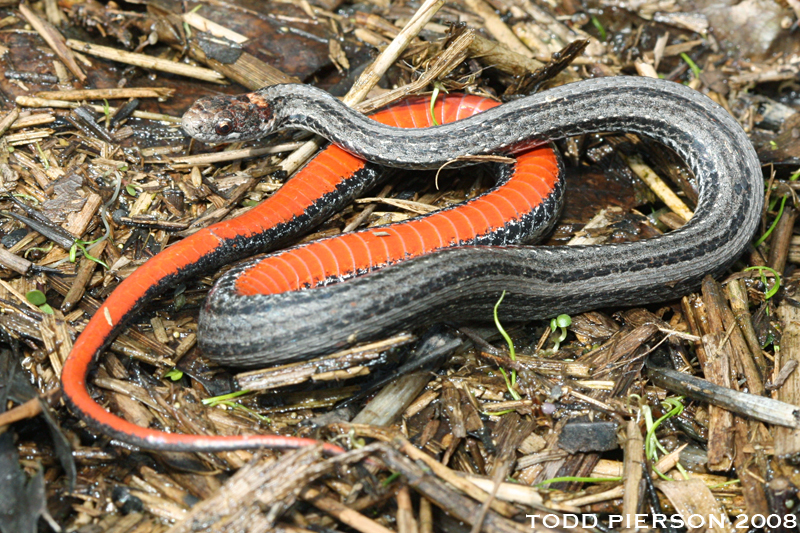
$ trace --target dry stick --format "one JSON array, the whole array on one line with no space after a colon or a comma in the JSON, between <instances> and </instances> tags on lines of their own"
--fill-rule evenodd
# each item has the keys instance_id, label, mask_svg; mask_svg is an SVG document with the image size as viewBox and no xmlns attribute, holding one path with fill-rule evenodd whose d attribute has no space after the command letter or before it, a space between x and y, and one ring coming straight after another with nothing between
<instances>
[{"instance_id":1,"label":"dry stick","mask_svg":"<svg viewBox=\"0 0 800 533\"><path fill-rule=\"evenodd\" d=\"M97 45L77 40L70 39L65 43L73 49L94 56L148 69L153 69L203 80L216 83L225 83L223 75L211 69L189 65L175 61L152 57L145 54L129 52L109 47Z\"/></svg>"},{"instance_id":2,"label":"dry stick","mask_svg":"<svg viewBox=\"0 0 800 533\"><path fill-rule=\"evenodd\" d=\"M731 468L733 459L733 416L731 412L723 408L710 405L708 409L709 413L708 456L707 460L708 468L713 471L727 471ZM731 387L730 372L730 361L727 354L722 353L722 348L725 342L723 333L711 333L703 336L703 344L708 358L703 367L705 377L708 381L727 388Z\"/></svg>"},{"instance_id":3,"label":"dry stick","mask_svg":"<svg viewBox=\"0 0 800 533\"><path fill-rule=\"evenodd\" d=\"M20 3L19 8L20 12L28 21L31 25L47 43L66 66L81 82L85 81L87 77L83 72L77 63L73 54L65 44L63 36L54 28L48 23L39 18L25 3Z\"/></svg>"},{"instance_id":4,"label":"dry stick","mask_svg":"<svg viewBox=\"0 0 800 533\"><path fill-rule=\"evenodd\" d=\"M618 498L624 497L625 493L624 485L620 485L606 491L579 497L571 500L565 500L560 503L576 509L583 506ZM680 447L669 454L664 456L653 466L653 470L650 474L654 480L658 477L655 471L666 473L676 466L680 458L680 453L687 445L685 444Z\"/></svg>"},{"instance_id":5,"label":"dry stick","mask_svg":"<svg viewBox=\"0 0 800 533\"><path fill-rule=\"evenodd\" d=\"M767 502L764 486L764 482L767 475L763 449L767 444L759 441L759 435L767 435L766 429L757 422L747 420L739 416L735 417L734 440L735 445L734 466L742 487L742 492L745 503L745 510L749 516L759 515L768 516L770 512L770 506ZM772 438L768 437L771 445Z\"/></svg>"},{"instance_id":6,"label":"dry stick","mask_svg":"<svg viewBox=\"0 0 800 533\"><path fill-rule=\"evenodd\" d=\"M66 109L74 109L82 106L80 103L60 100L54 100L24 96L17 96L15 100L16 104L24 107L41 108L48 107ZM138 118L160 121L170 122L179 124L182 118L162 114L139 111L134 111L131 116ZM103 108L104 106L90 104L85 106L96 112L105 112L106 110L110 113L116 112L118 108L114 107Z\"/></svg>"},{"instance_id":7,"label":"dry stick","mask_svg":"<svg viewBox=\"0 0 800 533\"><path fill-rule=\"evenodd\" d=\"M13 123L18 119L20 112L18 108L14 108L5 115L0 121L0 138L4 134Z\"/></svg>"},{"instance_id":8,"label":"dry stick","mask_svg":"<svg viewBox=\"0 0 800 533\"><path fill-rule=\"evenodd\" d=\"M709 321L709 325L713 328L712 332L727 331L729 336L729 342L725 344L729 346L736 370L741 372L747 380L747 386L750 392L756 395L762 395L764 391L763 379L743 335L738 327L733 313L727 304L720 285L709 276L703 280L702 287L703 298L706 304Z\"/></svg>"},{"instance_id":9,"label":"dry stick","mask_svg":"<svg viewBox=\"0 0 800 533\"><path fill-rule=\"evenodd\" d=\"M515 52L527 57L533 57L533 52L525 46L487 3L482 0L465 0L466 6L484 20L484 25L487 31L499 42L503 43Z\"/></svg>"},{"instance_id":10,"label":"dry stick","mask_svg":"<svg viewBox=\"0 0 800 533\"><path fill-rule=\"evenodd\" d=\"M56 117L50 113L39 113L19 118L11 125L11 129L19 129L48 124L54 122Z\"/></svg>"},{"instance_id":11,"label":"dry stick","mask_svg":"<svg viewBox=\"0 0 800 533\"><path fill-rule=\"evenodd\" d=\"M0 245L0 265L22 275L27 275L34 266L35 264L17 255L10 252Z\"/></svg>"},{"instance_id":12,"label":"dry stick","mask_svg":"<svg viewBox=\"0 0 800 533\"><path fill-rule=\"evenodd\" d=\"M375 86L391 65L395 62L411 41L421 31L424 26L444 4L444 0L426 0L398 35L363 73L359 77L343 100L346 105L352 106L362 101L370 90ZM299 149L294 152L281 163L281 169L291 176L299 167L319 149L320 141L315 139L306 143Z\"/></svg>"},{"instance_id":13,"label":"dry stick","mask_svg":"<svg viewBox=\"0 0 800 533\"><path fill-rule=\"evenodd\" d=\"M797 217L797 211L792 207L786 206L781 217L776 226L770 242L770 251L768 261L768 265L780 274L782 274L785 268L792 236L794 224Z\"/></svg>"},{"instance_id":14,"label":"dry stick","mask_svg":"<svg viewBox=\"0 0 800 533\"><path fill-rule=\"evenodd\" d=\"M354 106L355 109L364 113L370 112L422 89L436 79L452 70L467 57L470 45L476 36L473 30L467 30L457 37L432 63L423 75L417 80L401 87L384 93L379 96Z\"/></svg>"},{"instance_id":15,"label":"dry stick","mask_svg":"<svg viewBox=\"0 0 800 533\"><path fill-rule=\"evenodd\" d=\"M35 417L42 412L42 405L40 399L36 397L4 413L0 414L0 428L18 421Z\"/></svg>"},{"instance_id":16,"label":"dry stick","mask_svg":"<svg viewBox=\"0 0 800 533\"><path fill-rule=\"evenodd\" d=\"M478 60L484 65L490 65L494 68L515 76L522 76L533 73L544 66L543 62L513 50L505 44L477 35L476 35L469 48L469 56Z\"/></svg>"},{"instance_id":17,"label":"dry stick","mask_svg":"<svg viewBox=\"0 0 800 533\"><path fill-rule=\"evenodd\" d=\"M379 451L381 459L390 470L400 472L406 479L408 484L448 514L467 523L472 524L479 511L479 505L468 498L452 490L450 486L410 459L383 443L368 445ZM533 531L542 532L547 530L539 523L532 527L514 522L490 511L486 516L482 530L488 533L520 533ZM546 531L564 533L568 531L575 533L585 533L580 527L569 530L557 527Z\"/></svg>"},{"instance_id":18,"label":"dry stick","mask_svg":"<svg viewBox=\"0 0 800 533\"><path fill-rule=\"evenodd\" d=\"M700 516L709 521L709 526L703 529L711 533L725 533L733 531L727 515L709 489L699 480L674 481L656 480L655 485L667 498L681 516L689 523L696 522L696 516ZM713 517L719 519L723 522L722 527L709 519ZM622 524L628 527L633 527L626 524Z\"/></svg>"},{"instance_id":19,"label":"dry stick","mask_svg":"<svg viewBox=\"0 0 800 533\"><path fill-rule=\"evenodd\" d=\"M433 521L432 503L428 499L421 495L419 505L419 533L433 533L434 530Z\"/></svg>"},{"instance_id":20,"label":"dry stick","mask_svg":"<svg viewBox=\"0 0 800 533\"><path fill-rule=\"evenodd\" d=\"M624 157L631 168L653 191L659 199L660 199L675 213L681 217L688 222L694 214L686 205L648 165L646 165L640 157L636 155L631 156Z\"/></svg>"},{"instance_id":21,"label":"dry stick","mask_svg":"<svg viewBox=\"0 0 800 533\"><path fill-rule=\"evenodd\" d=\"M5 138L8 144L12 145L25 144L38 140L52 136L55 132L53 129L44 129L42 130L37 130L26 132L11 134L7 135Z\"/></svg>"},{"instance_id":22,"label":"dry stick","mask_svg":"<svg viewBox=\"0 0 800 533\"><path fill-rule=\"evenodd\" d=\"M98 263L84 256L80 261L77 273L70 288L61 305L61 310L65 312L71 311L79 300L81 299ZM91 251L98 258L99 257L108 241L106 240L99 243L100 247Z\"/></svg>"},{"instance_id":23,"label":"dry stick","mask_svg":"<svg viewBox=\"0 0 800 533\"><path fill-rule=\"evenodd\" d=\"M343 230L343 233L347 233L352 231L359 227L375 210L377 208L377 204L373 203L361 211L351 222L347 224ZM387 185L377 194L376 198L379 199L385 198L391 191L393 187L392 185Z\"/></svg>"},{"instance_id":24,"label":"dry stick","mask_svg":"<svg viewBox=\"0 0 800 533\"><path fill-rule=\"evenodd\" d=\"M690 297L684 296L681 300L681 308L691 333L698 338L703 334L699 325L705 321L705 308L701 298L694 295ZM700 343L695 343L695 351L699 362L702 366L707 359L705 351Z\"/></svg>"},{"instance_id":25,"label":"dry stick","mask_svg":"<svg viewBox=\"0 0 800 533\"><path fill-rule=\"evenodd\" d=\"M259 148L249 148L234 150L211 154L203 154L191 156L176 157L165 161L153 161L156 163L182 163L188 166L210 165L214 163L260 156L270 154L285 152L297 149L302 146L302 143L285 143L282 144Z\"/></svg>"},{"instance_id":26,"label":"dry stick","mask_svg":"<svg viewBox=\"0 0 800 533\"><path fill-rule=\"evenodd\" d=\"M318 490L311 488L305 488L299 495L302 499L323 511L333 516L341 522L363 533L394 533L393 531L355 511L338 501L330 497L324 495Z\"/></svg>"},{"instance_id":27,"label":"dry stick","mask_svg":"<svg viewBox=\"0 0 800 533\"><path fill-rule=\"evenodd\" d=\"M397 511L397 517L398 533L418 533L418 527L413 514L413 507L409 488L404 485L397 493L396 497L398 510Z\"/></svg>"},{"instance_id":28,"label":"dry stick","mask_svg":"<svg viewBox=\"0 0 800 533\"><path fill-rule=\"evenodd\" d=\"M395 440L398 450L406 454L410 458L416 462L424 463L427 468L434 474L476 501L483 502L489 498L489 491L485 491L473 483L461 477L455 472L448 467L417 448L405 439L399 438ZM513 516L516 512L513 506L505 502L497 500L491 500L490 507L495 511L504 516Z\"/></svg>"},{"instance_id":29,"label":"dry stick","mask_svg":"<svg viewBox=\"0 0 800 533\"><path fill-rule=\"evenodd\" d=\"M783 332L781 340L780 363L785 365L792 361L800 361L800 310L787 300L783 300L778 307L777 314L780 319ZM800 428L793 429L783 428L775 428L774 437L775 455L782 458L793 457L800 452ZM795 405L800 405L800 372L796 371L790 375L781 388L777 392L777 399Z\"/></svg>"},{"instance_id":30,"label":"dry stick","mask_svg":"<svg viewBox=\"0 0 800 533\"><path fill-rule=\"evenodd\" d=\"M730 302L732 311L747 344L762 375L766 375L766 362L756 333L753 325L752 318L749 309L749 304L746 287L743 279L732 279L726 285L728 298Z\"/></svg>"},{"instance_id":31,"label":"dry stick","mask_svg":"<svg viewBox=\"0 0 800 533\"><path fill-rule=\"evenodd\" d=\"M694 400L708 403L740 415L769 424L779 425L788 428L800 428L800 410L794 405L790 403L739 391L717 385L707 380L698 378L669 368L650 366L648 370L648 375L653 383L676 394L687 396Z\"/></svg>"},{"instance_id":32,"label":"dry stick","mask_svg":"<svg viewBox=\"0 0 800 533\"><path fill-rule=\"evenodd\" d=\"M39 314L43 313L39 308L28 301L27 298L18 291L7 282L4 280L0 279L0 285L8 291L24 304L32 310Z\"/></svg>"},{"instance_id":33,"label":"dry stick","mask_svg":"<svg viewBox=\"0 0 800 533\"><path fill-rule=\"evenodd\" d=\"M42 91L34 93L36 97L48 99L74 101L109 99L148 98L170 98L174 93L176 89L163 87L164 88L118 88L96 89L88 89L57 91Z\"/></svg>"},{"instance_id":34,"label":"dry stick","mask_svg":"<svg viewBox=\"0 0 800 533\"><path fill-rule=\"evenodd\" d=\"M148 7L148 12L157 19L165 19L166 23L162 24L157 24L155 29L160 43L164 43L198 61L203 63L228 78L251 90L256 90L262 87L280 83L300 83L299 79L287 75L250 54L243 51L234 63L225 64L208 57L196 40L192 39L187 42L181 37L184 33L175 30L183 25L184 19L178 14L165 15L151 4Z\"/></svg>"},{"instance_id":35,"label":"dry stick","mask_svg":"<svg viewBox=\"0 0 800 533\"><path fill-rule=\"evenodd\" d=\"M628 421L625 444L623 485L624 491L622 513L629 521L631 516L635 516L639 507L639 503L641 492L641 484L643 472L642 465L644 461L644 441L639 427L636 418L634 417Z\"/></svg>"},{"instance_id":36,"label":"dry stick","mask_svg":"<svg viewBox=\"0 0 800 533\"><path fill-rule=\"evenodd\" d=\"M182 15L183 21L202 32L207 32L216 37L221 37L227 39L236 43L241 44L249 40L249 38L221 25L209 20L195 12L189 12Z\"/></svg>"}]
</instances>

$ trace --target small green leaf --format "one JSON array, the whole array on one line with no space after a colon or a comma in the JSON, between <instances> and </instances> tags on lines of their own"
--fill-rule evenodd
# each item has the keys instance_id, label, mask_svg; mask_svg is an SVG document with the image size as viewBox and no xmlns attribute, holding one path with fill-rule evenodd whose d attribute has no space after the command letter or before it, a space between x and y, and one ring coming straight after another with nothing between
<instances>
[{"instance_id":1,"label":"small green leaf","mask_svg":"<svg viewBox=\"0 0 800 533\"><path fill-rule=\"evenodd\" d=\"M130 185L126 185L126 192L131 196L136 197L138 193L137 192L136 188L132 185L128 184Z\"/></svg>"},{"instance_id":2,"label":"small green leaf","mask_svg":"<svg viewBox=\"0 0 800 533\"><path fill-rule=\"evenodd\" d=\"M173 381L178 381L182 379L184 374L183 372L175 368L173 368L166 373L165 372L165 377L166 377Z\"/></svg>"},{"instance_id":3,"label":"small green leaf","mask_svg":"<svg viewBox=\"0 0 800 533\"><path fill-rule=\"evenodd\" d=\"M692 71L695 78L700 78L701 70L695 62L685 53L681 53L680 56L687 64Z\"/></svg>"},{"instance_id":4,"label":"small green leaf","mask_svg":"<svg viewBox=\"0 0 800 533\"><path fill-rule=\"evenodd\" d=\"M557 326L563 328L564 328L568 327L572 325L571 317L566 314L562 314L555 318Z\"/></svg>"},{"instance_id":5,"label":"small green leaf","mask_svg":"<svg viewBox=\"0 0 800 533\"><path fill-rule=\"evenodd\" d=\"M607 33L605 29L602 24L595 15L591 16L591 21L594 26L600 34L600 41L606 41L607 37Z\"/></svg>"},{"instance_id":6,"label":"small green leaf","mask_svg":"<svg viewBox=\"0 0 800 533\"><path fill-rule=\"evenodd\" d=\"M39 306L39 308L42 312L46 314L52 315L54 314L54 310L52 308L49 304L45 303L45 304Z\"/></svg>"},{"instance_id":7,"label":"small green leaf","mask_svg":"<svg viewBox=\"0 0 800 533\"><path fill-rule=\"evenodd\" d=\"M26 293L26 299L32 304L36 306L40 306L46 304L46 296L42 291L38 290L31 290Z\"/></svg>"}]
</instances>

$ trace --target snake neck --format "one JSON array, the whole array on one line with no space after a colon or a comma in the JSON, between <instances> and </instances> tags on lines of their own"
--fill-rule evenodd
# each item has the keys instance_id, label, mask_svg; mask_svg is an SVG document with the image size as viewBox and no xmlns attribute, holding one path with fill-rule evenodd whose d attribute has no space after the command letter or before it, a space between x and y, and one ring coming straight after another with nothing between
<instances>
[{"instance_id":1,"label":"snake neck","mask_svg":"<svg viewBox=\"0 0 800 533\"><path fill-rule=\"evenodd\" d=\"M270 104L275 129L289 129L294 128L306 130L321 135L338 144L343 141L342 136L342 125L346 124L351 126L355 122L359 122L364 119L342 103L337 98L322 90L308 85L298 84L279 84L260 89L256 93ZM335 118L343 115L347 116L348 120L344 121Z\"/></svg>"}]
</instances>

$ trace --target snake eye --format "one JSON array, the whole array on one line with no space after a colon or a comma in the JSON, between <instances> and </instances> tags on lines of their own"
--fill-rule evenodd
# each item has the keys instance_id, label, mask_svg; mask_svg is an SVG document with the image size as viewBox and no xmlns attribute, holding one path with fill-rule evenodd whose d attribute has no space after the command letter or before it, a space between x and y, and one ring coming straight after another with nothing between
<instances>
[{"instance_id":1,"label":"snake eye","mask_svg":"<svg viewBox=\"0 0 800 533\"><path fill-rule=\"evenodd\" d=\"M216 134L223 136L229 135L233 129L232 123L228 120L223 120L216 125L215 130Z\"/></svg>"}]
</instances>

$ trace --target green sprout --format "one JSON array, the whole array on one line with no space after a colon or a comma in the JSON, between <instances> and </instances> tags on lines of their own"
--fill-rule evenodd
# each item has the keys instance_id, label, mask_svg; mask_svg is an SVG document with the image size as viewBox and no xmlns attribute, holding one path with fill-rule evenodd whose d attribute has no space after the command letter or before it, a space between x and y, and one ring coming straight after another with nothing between
<instances>
[{"instance_id":1,"label":"green sprout","mask_svg":"<svg viewBox=\"0 0 800 533\"><path fill-rule=\"evenodd\" d=\"M110 270L110 268L105 262L98 258L91 255L85 247L95 244L106 237L104 236L92 241L85 241L81 239L76 239L70 249L69 256L69 261L73 263L77 261L77 251L80 250L86 258L103 266L106 270Z\"/></svg>"},{"instance_id":2,"label":"green sprout","mask_svg":"<svg viewBox=\"0 0 800 533\"><path fill-rule=\"evenodd\" d=\"M590 483L617 482L622 480L622 477L613 477L603 478L587 477L565 476L563 477L559 477L546 480L536 485L536 487L541 487L549 484L563 482Z\"/></svg>"},{"instance_id":3,"label":"green sprout","mask_svg":"<svg viewBox=\"0 0 800 533\"><path fill-rule=\"evenodd\" d=\"M674 397L665 399L661 405L671 409L657 420L653 422L651 409L646 405L641 406L641 411L645 418L647 430L645 437L645 455L651 462L655 463L658 458L658 451L665 455L669 452L661 445L656 437L655 433L661 424L668 419L679 415L684 411L683 397ZM683 467L680 463L676 463L676 469L688 480L688 475ZM665 480L669 480L669 478L654 468L657 474Z\"/></svg>"},{"instance_id":4,"label":"green sprout","mask_svg":"<svg viewBox=\"0 0 800 533\"><path fill-rule=\"evenodd\" d=\"M771 234L776 227L778 223L782 216L788 196L782 196L780 206L777 214L771 225L765 233L754 243L754 247L761 246Z\"/></svg>"},{"instance_id":5,"label":"green sprout","mask_svg":"<svg viewBox=\"0 0 800 533\"><path fill-rule=\"evenodd\" d=\"M382 481L381 486L385 487L389 486L394 480L398 479L401 475L401 474L397 472L393 472L393 473L389 475L386 479Z\"/></svg>"},{"instance_id":6,"label":"green sprout","mask_svg":"<svg viewBox=\"0 0 800 533\"><path fill-rule=\"evenodd\" d=\"M174 382L180 381L183 377L184 373L176 368L172 368L167 372L163 375L168 378Z\"/></svg>"},{"instance_id":7,"label":"green sprout","mask_svg":"<svg viewBox=\"0 0 800 533\"><path fill-rule=\"evenodd\" d=\"M767 291L764 295L765 300L769 300L773 296L779 291L781 283L781 278L777 271L769 267L763 266L752 266L744 269L744 271L748 271L757 270L761 275L761 279L765 286L768 286L767 279L764 273L765 270L771 272L775 278L776 282L772 288Z\"/></svg>"},{"instance_id":8,"label":"green sprout","mask_svg":"<svg viewBox=\"0 0 800 533\"><path fill-rule=\"evenodd\" d=\"M16 198L21 198L27 200L31 202L35 205L39 205L39 200L33 196L21 193L13 193L12 196Z\"/></svg>"},{"instance_id":9,"label":"green sprout","mask_svg":"<svg viewBox=\"0 0 800 533\"><path fill-rule=\"evenodd\" d=\"M494 307L494 320L496 327L507 343L509 350L509 355L512 361L516 361L516 357L514 345L512 340L499 321L498 312L499 307L504 298L506 291L503 291L499 299ZM514 400L520 400L521 396L515 391L514 386L516 383L516 371L512 370L510 380L504 368L499 369L503 376L508 390Z\"/></svg>"},{"instance_id":10,"label":"green sprout","mask_svg":"<svg viewBox=\"0 0 800 533\"><path fill-rule=\"evenodd\" d=\"M236 391L228 394L207 398L202 400L202 404L212 407L220 403L234 399L250 393L250 390L242 390L240 391Z\"/></svg>"},{"instance_id":11,"label":"green sprout","mask_svg":"<svg viewBox=\"0 0 800 533\"><path fill-rule=\"evenodd\" d=\"M43 313L52 315L54 312L52 308L46 301L46 295L42 291L38 290L32 290L27 292L25 296L27 301L33 305L39 308Z\"/></svg>"},{"instance_id":12,"label":"green sprout","mask_svg":"<svg viewBox=\"0 0 800 533\"><path fill-rule=\"evenodd\" d=\"M49 161L45 154L41 148L39 142L34 143L36 147L43 164L45 170L48 170L50 167Z\"/></svg>"},{"instance_id":13,"label":"green sprout","mask_svg":"<svg viewBox=\"0 0 800 533\"><path fill-rule=\"evenodd\" d=\"M183 21L183 25L185 33L187 38L191 38L192 32L191 34L191 29L188 23ZM191 13L195 13L201 9L202 5L201 3L200 5L198 5L189 12Z\"/></svg>"},{"instance_id":14,"label":"green sprout","mask_svg":"<svg viewBox=\"0 0 800 533\"><path fill-rule=\"evenodd\" d=\"M785 207L787 196L782 196L780 199L781 204L775 219L768 230L754 243L754 247L756 247L763 243L770 235L777 225L778 222L781 218ZM772 197L770 201L769 208L770 211L774 210L775 206L778 201L778 197ZM790 176L789 181L792 182L797 181L800 176L800 171L797 171Z\"/></svg>"},{"instance_id":15,"label":"green sprout","mask_svg":"<svg viewBox=\"0 0 800 533\"><path fill-rule=\"evenodd\" d=\"M270 423L270 419L239 403L231 400L250 393L253 391L247 390L244 390L201 400L203 404L212 407L223 405L233 409L237 409L245 412L256 418L260 421L266 423Z\"/></svg>"},{"instance_id":16,"label":"green sprout","mask_svg":"<svg viewBox=\"0 0 800 533\"><path fill-rule=\"evenodd\" d=\"M448 92L440 82L435 82L432 93L430 103L430 113L432 121L435 126L439 126L439 124L435 117L435 102L439 95L440 91Z\"/></svg>"},{"instance_id":17,"label":"green sprout","mask_svg":"<svg viewBox=\"0 0 800 533\"><path fill-rule=\"evenodd\" d=\"M50 252L54 246L54 243L50 242L48 245L41 247L31 247L25 250L23 257L27 259L29 254L37 251L41 252L46 253Z\"/></svg>"},{"instance_id":18,"label":"green sprout","mask_svg":"<svg viewBox=\"0 0 800 533\"><path fill-rule=\"evenodd\" d=\"M695 62L684 52L680 54L681 57L687 64L692 71L695 78L700 78L701 70Z\"/></svg>"},{"instance_id":19,"label":"green sprout","mask_svg":"<svg viewBox=\"0 0 800 533\"><path fill-rule=\"evenodd\" d=\"M605 29L600 21L596 16L592 15L591 18L591 22L600 34L600 41L606 41L607 37L607 33Z\"/></svg>"},{"instance_id":20,"label":"green sprout","mask_svg":"<svg viewBox=\"0 0 800 533\"><path fill-rule=\"evenodd\" d=\"M561 343L567 338L567 328L572 325L572 321L570 315L562 314L552 319L551 318L550 327L551 331L556 332L557 329L560 329L560 333L556 340L551 352L558 352Z\"/></svg>"},{"instance_id":21,"label":"green sprout","mask_svg":"<svg viewBox=\"0 0 800 533\"><path fill-rule=\"evenodd\" d=\"M728 481L717 484L707 486L710 490L714 490L726 487L730 485L737 484L741 483L740 479L735 479Z\"/></svg>"}]
</instances>

